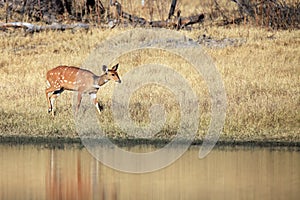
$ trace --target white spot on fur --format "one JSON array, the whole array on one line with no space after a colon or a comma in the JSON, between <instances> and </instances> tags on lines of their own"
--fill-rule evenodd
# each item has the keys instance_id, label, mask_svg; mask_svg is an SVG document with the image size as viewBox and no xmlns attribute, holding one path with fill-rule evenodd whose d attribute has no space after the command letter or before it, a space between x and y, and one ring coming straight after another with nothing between
<instances>
[{"instance_id":1,"label":"white spot on fur","mask_svg":"<svg viewBox=\"0 0 300 200\"><path fill-rule=\"evenodd\" d=\"M94 94L90 94L90 96L92 100L95 99L96 99L97 95L93 93Z\"/></svg>"},{"instance_id":2,"label":"white spot on fur","mask_svg":"<svg viewBox=\"0 0 300 200\"><path fill-rule=\"evenodd\" d=\"M54 106L55 98L51 98L51 104L53 108Z\"/></svg>"}]
</instances>

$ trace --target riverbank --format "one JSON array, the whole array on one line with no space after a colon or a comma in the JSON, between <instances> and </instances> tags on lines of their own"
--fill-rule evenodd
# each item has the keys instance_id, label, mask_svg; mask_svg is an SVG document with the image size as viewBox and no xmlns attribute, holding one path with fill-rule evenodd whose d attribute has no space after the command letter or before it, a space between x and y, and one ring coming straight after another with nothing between
<instances>
[{"instance_id":1,"label":"riverbank","mask_svg":"<svg viewBox=\"0 0 300 200\"><path fill-rule=\"evenodd\" d=\"M53 137L37 137L15 136L4 136L6 137L0 136L0 144L19 145L36 145L40 146L41 145L46 147L55 148L63 148L66 146L74 145L80 148L85 148L80 138ZM235 140L229 141L219 140L215 145L218 147L259 147L280 148L284 148L300 150L300 141L254 141L248 140L233 141ZM171 142L171 140L163 139L117 139L109 138L111 142L115 144L120 147L129 147L139 145L150 145L155 147L160 148L166 145ZM191 146L197 146L202 145L203 141L195 139L191 144Z\"/></svg>"}]
</instances>

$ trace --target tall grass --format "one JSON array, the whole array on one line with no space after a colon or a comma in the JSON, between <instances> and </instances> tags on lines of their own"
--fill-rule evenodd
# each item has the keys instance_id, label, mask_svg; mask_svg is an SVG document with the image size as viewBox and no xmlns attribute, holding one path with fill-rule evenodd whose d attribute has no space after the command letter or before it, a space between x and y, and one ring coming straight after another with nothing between
<instances>
[{"instance_id":1,"label":"tall grass","mask_svg":"<svg viewBox=\"0 0 300 200\"><path fill-rule=\"evenodd\" d=\"M242 28L238 27L222 28L211 27L190 32L182 31L182 33L196 40L204 34L213 36L217 39L228 38L243 38L247 41L239 46L231 46L213 49L204 47L207 54L212 57L223 79L228 99L227 116L222 136L222 140L272 140L299 141L300 137L299 129L300 85L299 57L300 47L299 31L282 31L272 32L252 27ZM32 35L25 35L22 31L6 32L1 32L0 85L0 136L15 135L44 136L77 138L72 110L72 92L65 91L57 100L57 116L53 119L47 112L47 106L45 94L46 85L45 80L46 71L58 65L72 65L79 66L104 38L125 31L120 29L106 30L93 29L89 31L65 32L44 32ZM202 138L205 134L210 121L210 98L205 84L201 78L191 76L192 72L184 61L163 52L142 52L119 58L120 65L119 72L121 76L140 64L147 63L147 59L157 59L179 71L190 82L200 99L199 107L201 112L200 127L197 138ZM143 89L133 94L130 103L130 115L137 124L142 126L149 123L149 107L157 103L161 103L166 106L167 118L164 128L156 137L163 138L171 138L177 131L179 119L178 104L170 92L164 88L156 85L150 85ZM131 137L121 131L113 122L113 118L110 110L111 102L110 94L114 87L114 83L109 83L101 89L98 95L105 108L98 119L109 135L113 137ZM181 70L180 65L184 65L186 70Z\"/></svg>"}]
</instances>

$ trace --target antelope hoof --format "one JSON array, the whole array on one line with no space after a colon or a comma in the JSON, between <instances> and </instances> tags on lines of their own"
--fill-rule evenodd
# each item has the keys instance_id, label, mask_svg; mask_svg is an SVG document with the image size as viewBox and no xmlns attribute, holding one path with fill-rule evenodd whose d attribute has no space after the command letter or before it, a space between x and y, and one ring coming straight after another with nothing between
<instances>
[{"instance_id":1,"label":"antelope hoof","mask_svg":"<svg viewBox=\"0 0 300 200\"><path fill-rule=\"evenodd\" d=\"M97 110L99 113L100 115L100 113L104 108L98 101L95 106L96 106Z\"/></svg>"},{"instance_id":2,"label":"antelope hoof","mask_svg":"<svg viewBox=\"0 0 300 200\"><path fill-rule=\"evenodd\" d=\"M52 109L48 109L48 113L51 113Z\"/></svg>"},{"instance_id":3,"label":"antelope hoof","mask_svg":"<svg viewBox=\"0 0 300 200\"><path fill-rule=\"evenodd\" d=\"M98 105L99 111L103 111L104 110L104 106L99 104Z\"/></svg>"}]
</instances>

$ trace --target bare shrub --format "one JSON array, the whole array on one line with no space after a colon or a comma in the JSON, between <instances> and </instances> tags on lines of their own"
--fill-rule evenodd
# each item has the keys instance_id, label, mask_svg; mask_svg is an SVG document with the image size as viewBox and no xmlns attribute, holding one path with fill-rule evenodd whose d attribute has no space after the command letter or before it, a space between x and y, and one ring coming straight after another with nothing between
<instances>
[{"instance_id":1,"label":"bare shrub","mask_svg":"<svg viewBox=\"0 0 300 200\"><path fill-rule=\"evenodd\" d=\"M222 7L223 1L214 0L214 11L217 11L218 14L222 16L223 21L223 25L232 24L250 23L257 26L261 26L274 29L300 29L300 2L292 1L288 3L286 1L278 0L230 0L236 4L236 9L232 10L227 9L226 7Z\"/></svg>"}]
</instances>

